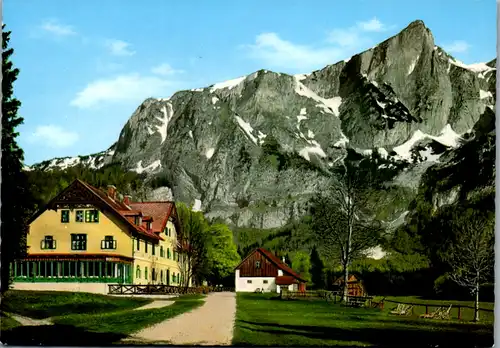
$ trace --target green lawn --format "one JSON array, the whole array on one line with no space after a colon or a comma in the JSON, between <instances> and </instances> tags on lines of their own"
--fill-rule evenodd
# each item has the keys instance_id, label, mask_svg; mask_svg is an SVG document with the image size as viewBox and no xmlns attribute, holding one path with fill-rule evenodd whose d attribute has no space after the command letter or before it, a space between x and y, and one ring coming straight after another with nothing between
<instances>
[{"instance_id":1,"label":"green lawn","mask_svg":"<svg viewBox=\"0 0 500 348\"><path fill-rule=\"evenodd\" d=\"M390 315L387 308L383 311L363 308L348 308L338 304L333 304L320 300L315 301L271 299L272 294L259 294L237 293L237 317L232 345L284 346L353 346L402 347L438 345L442 347L470 347L477 346L490 348L493 344L493 326L491 322L478 324L449 321L427 320L416 317L401 317Z\"/></svg>"},{"instance_id":2,"label":"green lawn","mask_svg":"<svg viewBox=\"0 0 500 348\"><path fill-rule=\"evenodd\" d=\"M0 332L3 331L12 329L21 325L20 323L1 312L0 313Z\"/></svg>"},{"instance_id":3,"label":"green lawn","mask_svg":"<svg viewBox=\"0 0 500 348\"><path fill-rule=\"evenodd\" d=\"M461 316L463 321L472 321L474 317L474 301L453 301L455 300L448 301L434 300L422 299L418 297L410 296L388 296L385 300L393 300L399 302L422 304L431 304L436 307L429 306L429 313L435 311L440 306L448 307L449 305L453 305L450 313L453 319L458 319L458 310L457 306L468 306L473 308L461 308ZM489 322L493 322L494 318L494 312L484 311L480 311L480 321ZM425 313L425 306L414 305L414 315L417 316ZM494 303L490 302L482 302L479 307L483 309L487 309L494 310ZM389 311L398 306L397 303L386 302L384 310ZM375 300L381 299L380 297L376 297Z\"/></svg>"},{"instance_id":4,"label":"green lawn","mask_svg":"<svg viewBox=\"0 0 500 348\"><path fill-rule=\"evenodd\" d=\"M203 304L203 295L186 295L178 298L174 299L174 304L161 308L135 311L127 310L92 315L76 314L55 318L54 323L61 325L70 325L76 327L81 327L87 331L94 332L122 334L128 335L141 329L148 326L153 325L162 321L193 309Z\"/></svg>"},{"instance_id":5,"label":"green lawn","mask_svg":"<svg viewBox=\"0 0 500 348\"><path fill-rule=\"evenodd\" d=\"M27 326L13 327L2 331L1 342L13 345L59 345L70 346L74 345L83 346L102 346L119 343L120 340L141 329L191 310L203 304L204 295L185 295L171 300L175 301L172 305L161 308L145 310L133 310L137 305L132 306L127 300L136 301L137 299L111 297L121 302L125 306L109 306L107 311L102 310L98 312L89 310L85 313L74 312L70 315L68 311L63 315L51 317L55 325L35 326ZM44 311L54 313L48 307L44 307ZM145 299L146 303L152 300ZM59 313L64 312L60 309Z\"/></svg>"},{"instance_id":6,"label":"green lawn","mask_svg":"<svg viewBox=\"0 0 500 348\"><path fill-rule=\"evenodd\" d=\"M142 306L151 302L151 299L137 298L123 298L96 294L73 292L41 291L23 291L9 290L2 298L0 307L3 312L12 313L37 319L42 319L50 317L79 313L101 313L115 310L132 309Z\"/></svg>"}]
</instances>

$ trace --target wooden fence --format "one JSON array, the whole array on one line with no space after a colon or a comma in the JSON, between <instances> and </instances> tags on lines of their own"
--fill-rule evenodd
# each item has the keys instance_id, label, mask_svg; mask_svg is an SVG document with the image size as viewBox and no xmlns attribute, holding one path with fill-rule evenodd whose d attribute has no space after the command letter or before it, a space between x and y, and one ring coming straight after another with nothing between
<instances>
[{"instance_id":1,"label":"wooden fence","mask_svg":"<svg viewBox=\"0 0 500 348\"><path fill-rule=\"evenodd\" d=\"M150 284L146 285L132 284L108 284L108 294L119 295L142 294L172 294L176 295L181 294L197 294L213 292L223 292L225 291L234 292L234 288L224 287L210 287L206 286L196 287L190 287L186 288L184 287L164 285L156 285Z\"/></svg>"},{"instance_id":2,"label":"wooden fence","mask_svg":"<svg viewBox=\"0 0 500 348\"><path fill-rule=\"evenodd\" d=\"M404 302L398 301L385 299L384 302L409 305L416 307L425 307L425 314L429 314L433 310L435 310L441 307L446 307L447 309L450 305L452 306L450 316L459 320L463 320L463 309L469 309L474 310L474 307L465 305L460 305L451 303L445 304L447 303L439 304L422 303ZM494 309L488 309L479 307L479 312L494 313Z\"/></svg>"}]
</instances>

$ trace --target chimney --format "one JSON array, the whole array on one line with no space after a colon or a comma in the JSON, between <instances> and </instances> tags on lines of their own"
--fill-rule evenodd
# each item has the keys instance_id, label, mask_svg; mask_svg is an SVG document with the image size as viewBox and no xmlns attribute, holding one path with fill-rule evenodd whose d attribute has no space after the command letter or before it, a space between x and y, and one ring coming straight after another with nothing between
<instances>
[{"instance_id":1,"label":"chimney","mask_svg":"<svg viewBox=\"0 0 500 348\"><path fill-rule=\"evenodd\" d=\"M132 196L130 195L125 195L123 199L123 203L128 206L129 206L132 201Z\"/></svg>"},{"instance_id":2,"label":"chimney","mask_svg":"<svg viewBox=\"0 0 500 348\"><path fill-rule=\"evenodd\" d=\"M282 259L283 263L287 263L285 261L285 257L283 255Z\"/></svg>"},{"instance_id":3,"label":"chimney","mask_svg":"<svg viewBox=\"0 0 500 348\"><path fill-rule=\"evenodd\" d=\"M108 185L107 195L114 200L116 195L116 187L113 185Z\"/></svg>"}]
</instances>

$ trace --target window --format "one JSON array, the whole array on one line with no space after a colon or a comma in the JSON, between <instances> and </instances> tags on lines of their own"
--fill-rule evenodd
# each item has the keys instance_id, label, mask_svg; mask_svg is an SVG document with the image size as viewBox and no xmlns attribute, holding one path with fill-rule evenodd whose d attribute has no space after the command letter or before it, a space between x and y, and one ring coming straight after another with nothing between
<instances>
[{"instance_id":1,"label":"window","mask_svg":"<svg viewBox=\"0 0 500 348\"><path fill-rule=\"evenodd\" d=\"M156 246L155 244L152 244L152 255L155 255L156 250L155 252Z\"/></svg>"},{"instance_id":2,"label":"window","mask_svg":"<svg viewBox=\"0 0 500 348\"><path fill-rule=\"evenodd\" d=\"M255 267L256 269L260 269L261 265L261 262L260 261L256 261L255 263Z\"/></svg>"},{"instance_id":3,"label":"window","mask_svg":"<svg viewBox=\"0 0 500 348\"><path fill-rule=\"evenodd\" d=\"M101 241L101 249L109 249L113 250L116 249L116 240L113 239L113 236L105 236L105 239Z\"/></svg>"},{"instance_id":4,"label":"window","mask_svg":"<svg viewBox=\"0 0 500 348\"><path fill-rule=\"evenodd\" d=\"M156 275L155 268L152 268L152 280L155 281L156 281Z\"/></svg>"},{"instance_id":5,"label":"window","mask_svg":"<svg viewBox=\"0 0 500 348\"><path fill-rule=\"evenodd\" d=\"M145 272L144 270L145 274L145 279L148 280L148 269L149 268L145 267Z\"/></svg>"},{"instance_id":6,"label":"window","mask_svg":"<svg viewBox=\"0 0 500 348\"><path fill-rule=\"evenodd\" d=\"M137 251L140 251L140 240L141 239L137 238Z\"/></svg>"},{"instance_id":7,"label":"window","mask_svg":"<svg viewBox=\"0 0 500 348\"><path fill-rule=\"evenodd\" d=\"M251 284L252 282L252 280L247 280L247 284Z\"/></svg>"},{"instance_id":8,"label":"window","mask_svg":"<svg viewBox=\"0 0 500 348\"><path fill-rule=\"evenodd\" d=\"M148 243L149 242L145 241L145 253L148 253Z\"/></svg>"},{"instance_id":9,"label":"window","mask_svg":"<svg viewBox=\"0 0 500 348\"><path fill-rule=\"evenodd\" d=\"M141 273L140 266L137 266L136 269L136 278L139 279L140 279L141 275Z\"/></svg>"},{"instance_id":10,"label":"window","mask_svg":"<svg viewBox=\"0 0 500 348\"><path fill-rule=\"evenodd\" d=\"M151 230L151 222L147 222L147 230Z\"/></svg>"},{"instance_id":11,"label":"window","mask_svg":"<svg viewBox=\"0 0 500 348\"><path fill-rule=\"evenodd\" d=\"M76 212L76 216L75 221L78 222L83 222L84 220L84 211L82 210L77 210Z\"/></svg>"},{"instance_id":12,"label":"window","mask_svg":"<svg viewBox=\"0 0 500 348\"><path fill-rule=\"evenodd\" d=\"M164 280L163 275L163 270L161 270L160 273L160 280L163 284L163 278Z\"/></svg>"},{"instance_id":13,"label":"window","mask_svg":"<svg viewBox=\"0 0 500 348\"><path fill-rule=\"evenodd\" d=\"M177 259L176 258L176 252L174 248L173 253L173 260Z\"/></svg>"},{"instance_id":14,"label":"window","mask_svg":"<svg viewBox=\"0 0 500 348\"><path fill-rule=\"evenodd\" d=\"M41 242L41 249L56 249L56 242L53 238L53 236L45 236L43 240Z\"/></svg>"},{"instance_id":15,"label":"window","mask_svg":"<svg viewBox=\"0 0 500 348\"><path fill-rule=\"evenodd\" d=\"M176 283L176 276L174 272L172 275L172 282L175 283Z\"/></svg>"},{"instance_id":16,"label":"window","mask_svg":"<svg viewBox=\"0 0 500 348\"><path fill-rule=\"evenodd\" d=\"M263 280L263 284L268 284L268 280Z\"/></svg>"},{"instance_id":17,"label":"window","mask_svg":"<svg viewBox=\"0 0 500 348\"><path fill-rule=\"evenodd\" d=\"M85 234L71 234L71 249L74 250L86 250L87 235Z\"/></svg>"},{"instance_id":18,"label":"window","mask_svg":"<svg viewBox=\"0 0 500 348\"><path fill-rule=\"evenodd\" d=\"M69 221L69 215L70 211L68 210L62 210L61 213L61 223L68 223Z\"/></svg>"},{"instance_id":19,"label":"window","mask_svg":"<svg viewBox=\"0 0 500 348\"><path fill-rule=\"evenodd\" d=\"M99 221L99 211L97 210L86 210L85 213L85 222L88 223L98 223Z\"/></svg>"},{"instance_id":20,"label":"window","mask_svg":"<svg viewBox=\"0 0 500 348\"><path fill-rule=\"evenodd\" d=\"M164 257L164 251L163 246L160 246L160 257Z\"/></svg>"},{"instance_id":21,"label":"window","mask_svg":"<svg viewBox=\"0 0 500 348\"><path fill-rule=\"evenodd\" d=\"M167 258L170 259L171 257L171 253L169 248L167 248Z\"/></svg>"}]
</instances>

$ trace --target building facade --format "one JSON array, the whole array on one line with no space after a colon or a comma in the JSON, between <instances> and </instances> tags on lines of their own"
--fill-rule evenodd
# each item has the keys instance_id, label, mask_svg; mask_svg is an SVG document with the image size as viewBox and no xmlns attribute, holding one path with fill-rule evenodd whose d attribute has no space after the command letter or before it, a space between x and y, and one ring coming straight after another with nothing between
<instances>
[{"instance_id":1,"label":"building facade","mask_svg":"<svg viewBox=\"0 0 500 348\"><path fill-rule=\"evenodd\" d=\"M275 292L280 293L282 289L287 289L291 291L305 291L306 281L298 274L275 255L263 248L258 248L249 254L235 269L235 292L254 292L258 290L265 292Z\"/></svg>"},{"instance_id":2,"label":"building facade","mask_svg":"<svg viewBox=\"0 0 500 348\"><path fill-rule=\"evenodd\" d=\"M107 193L79 180L75 180L31 218L27 240L27 257L21 260L16 260L11 266L11 272L14 279L14 289L89 291L103 293L107 293L107 284L154 284L179 285L182 281L177 250L177 233L180 227L174 202L132 202L129 195L119 201L115 186L109 186Z\"/></svg>"}]
</instances>

